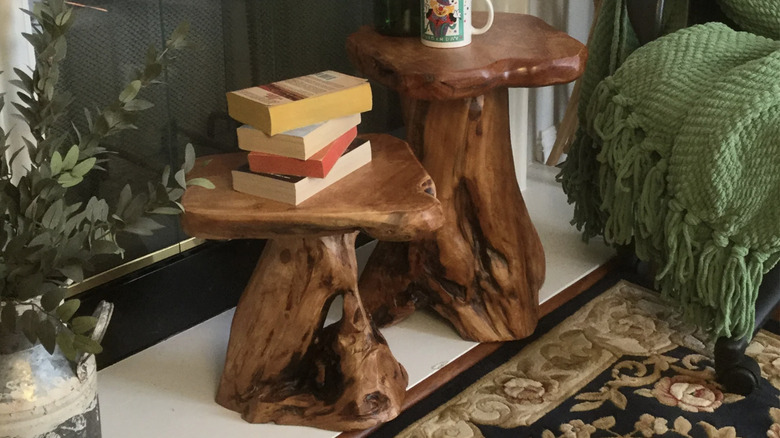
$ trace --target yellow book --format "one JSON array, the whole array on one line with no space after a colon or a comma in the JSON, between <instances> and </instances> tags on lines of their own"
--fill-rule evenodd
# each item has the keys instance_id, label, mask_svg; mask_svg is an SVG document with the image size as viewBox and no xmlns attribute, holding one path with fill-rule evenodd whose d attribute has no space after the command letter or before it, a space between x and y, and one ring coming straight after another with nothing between
<instances>
[{"instance_id":1,"label":"yellow book","mask_svg":"<svg viewBox=\"0 0 780 438\"><path fill-rule=\"evenodd\" d=\"M238 121L254 127L272 136L286 131L326 121L335 118L342 117L371 110L372 106L372 96L369 83L364 79L332 71L325 71L318 73L227 93L228 111L231 117Z\"/></svg>"}]
</instances>

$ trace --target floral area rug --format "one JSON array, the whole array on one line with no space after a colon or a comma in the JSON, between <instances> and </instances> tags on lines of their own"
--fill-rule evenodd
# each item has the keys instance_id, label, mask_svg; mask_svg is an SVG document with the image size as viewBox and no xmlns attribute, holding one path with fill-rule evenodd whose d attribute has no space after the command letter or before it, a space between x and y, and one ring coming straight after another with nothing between
<instances>
[{"instance_id":1,"label":"floral area rug","mask_svg":"<svg viewBox=\"0 0 780 438\"><path fill-rule=\"evenodd\" d=\"M714 380L712 346L706 335L688 324L655 293L625 281L620 281L511 356L470 385L401 430L382 429L374 436L395 436L405 438L539 437L544 438L635 437L780 438L780 336L762 329L749 346L748 354L759 361L765 381L748 398L725 392Z\"/></svg>"}]
</instances>

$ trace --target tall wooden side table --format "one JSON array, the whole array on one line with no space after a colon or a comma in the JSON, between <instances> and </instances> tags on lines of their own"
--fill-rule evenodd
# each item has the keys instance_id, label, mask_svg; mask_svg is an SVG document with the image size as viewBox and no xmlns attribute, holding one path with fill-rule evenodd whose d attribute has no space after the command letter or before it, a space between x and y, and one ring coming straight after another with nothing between
<instances>
[{"instance_id":1,"label":"tall wooden side table","mask_svg":"<svg viewBox=\"0 0 780 438\"><path fill-rule=\"evenodd\" d=\"M402 100L408 140L436 184L446 220L434 238L406 246L379 243L359 284L377 322L388 324L399 321L421 304L429 304L454 325L462 337L483 342L519 339L532 334L538 319L538 293L545 276L544 252L517 185L510 141L508 102L508 87L534 87L570 82L582 74L587 52L583 44L532 16L498 13L491 29L484 35L475 36L471 45L455 49L436 49L423 46L417 38L386 37L365 26L347 38L347 50L352 62L367 77L398 91Z\"/></svg>"},{"instance_id":2,"label":"tall wooden side table","mask_svg":"<svg viewBox=\"0 0 780 438\"><path fill-rule=\"evenodd\" d=\"M233 319L225 365L216 399L218 403L241 414L246 421L304 425L334 430L364 429L394 418L400 411L408 381L406 371L396 360L362 304L357 284L357 267L354 244L357 231L361 229L377 239L401 241L420 238L441 226L443 217L433 183L404 141L385 135L371 135L373 161L296 207L232 191L230 171L246 163L246 153L205 157L206 165L195 169L191 175L208 177L217 187L211 191L198 187L188 188L183 199L186 212L181 219L184 229L189 235L211 239L270 239L239 302ZM338 296L343 296L343 318L336 323L323 328L331 302Z\"/></svg>"}]
</instances>

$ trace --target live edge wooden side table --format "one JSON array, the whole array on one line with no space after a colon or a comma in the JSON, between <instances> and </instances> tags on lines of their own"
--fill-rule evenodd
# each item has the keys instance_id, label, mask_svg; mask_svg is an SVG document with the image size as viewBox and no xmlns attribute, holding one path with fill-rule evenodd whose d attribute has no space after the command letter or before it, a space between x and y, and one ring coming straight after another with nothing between
<instances>
[{"instance_id":1,"label":"live edge wooden side table","mask_svg":"<svg viewBox=\"0 0 780 438\"><path fill-rule=\"evenodd\" d=\"M533 16L498 13L490 30L484 35L475 36L470 46L454 49L436 49L423 46L417 38L386 37L365 26L347 38L347 51L353 64L367 77L398 91L401 95L408 141L435 182L445 217L445 224L433 238L407 245L379 243L360 281L365 302L378 323L391 324L405 317L418 306L428 304L453 324L463 338L485 342L518 339L532 334L538 319L538 293L545 276L544 252L517 185L510 141L508 102L508 87L534 87L569 82L582 75L587 51L584 45ZM480 22L480 15L475 13L475 22Z\"/></svg>"},{"instance_id":2,"label":"live edge wooden side table","mask_svg":"<svg viewBox=\"0 0 780 438\"><path fill-rule=\"evenodd\" d=\"M208 177L217 186L213 191L191 186L182 200L186 211L182 218L183 229L190 235L209 239L270 238L239 302L233 319L225 365L216 399L218 403L241 414L246 421L304 425L333 430L364 429L393 418L399 413L408 381L406 371L396 360L362 304L357 284L357 267L354 245L357 231L362 230L380 240L404 241L419 238L441 226L443 218L433 183L404 141L385 135L366 136L372 143L373 161L296 207L236 192L231 189L230 171L246 162L246 153L205 157L207 164L196 168L191 175ZM339 295L343 297L343 318L338 322L323 328L330 303Z\"/></svg>"}]
</instances>

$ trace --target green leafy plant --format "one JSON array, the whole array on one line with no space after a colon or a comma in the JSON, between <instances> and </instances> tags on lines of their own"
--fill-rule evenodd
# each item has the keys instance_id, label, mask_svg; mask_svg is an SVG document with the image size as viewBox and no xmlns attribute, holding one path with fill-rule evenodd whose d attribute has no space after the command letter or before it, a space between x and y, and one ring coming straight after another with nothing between
<instances>
[{"instance_id":1,"label":"green leafy plant","mask_svg":"<svg viewBox=\"0 0 780 438\"><path fill-rule=\"evenodd\" d=\"M71 361L83 353L99 353L103 348L89 336L97 321L93 316L74 316L80 305L79 299L64 300L68 284L83 280L84 270L95 256L102 254L123 254L116 240L117 233L126 232L148 235L162 226L149 217L158 214L178 214L184 211L180 199L189 184L212 188L210 181L202 179L185 180L185 175L194 166L195 154L191 145L187 145L183 167L174 173L166 167L159 181L148 182L146 191L135 194L127 184L116 199L105 200L94 196L84 202L71 202L67 192L82 182L89 173L100 170L108 152L101 144L102 139L132 128L141 111L151 108L153 104L139 97L142 90L156 83L157 79L179 50L187 46L188 25L182 24L174 31L162 51L150 46L143 65L111 104L101 110L83 110L88 130L80 132L72 121L63 119L74 96L58 87L61 64L67 53L66 34L76 16L74 9L63 0L44 0L27 12L36 22L33 33L23 35L33 47L37 61L31 72L14 68L17 78L12 82L22 103L13 103L31 131L34 141L25 140L25 147L14 149L8 142L9 133L0 129L0 208L3 218L0 234L0 332L22 332L31 343L40 342L51 354L57 345ZM0 111L3 111L4 96L0 95ZM22 159L24 150L30 160ZM57 128L69 124L69 129Z\"/></svg>"}]
</instances>

